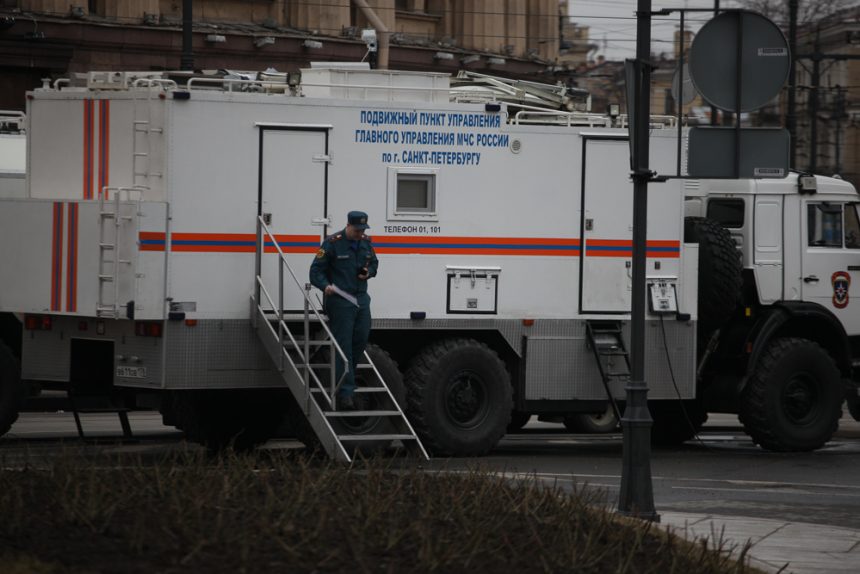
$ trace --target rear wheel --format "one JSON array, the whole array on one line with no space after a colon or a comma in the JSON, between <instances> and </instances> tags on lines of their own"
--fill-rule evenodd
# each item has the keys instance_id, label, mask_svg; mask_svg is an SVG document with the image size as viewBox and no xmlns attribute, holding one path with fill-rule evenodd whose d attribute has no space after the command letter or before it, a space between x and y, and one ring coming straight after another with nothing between
<instances>
[{"instance_id":1,"label":"rear wheel","mask_svg":"<svg viewBox=\"0 0 860 574\"><path fill-rule=\"evenodd\" d=\"M4 344L0 342L0 436L4 435L18 418L20 409L24 398L25 388L21 381L20 374L20 364L10 349Z\"/></svg>"},{"instance_id":2,"label":"rear wheel","mask_svg":"<svg viewBox=\"0 0 860 574\"><path fill-rule=\"evenodd\" d=\"M611 403L607 403L606 409L600 413L579 413L566 416L563 421L564 426L572 432L580 433L599 434L611 433L617 430L620 422L616 416Z\"/></svg>"},{"instance_id":3,"label":"rear wheel","mask_svg":"<svg viewBox=\"0 0 860 574\"><path fill-rule=\"evenodd\" d=\"M746 431L755 443L769 450L780 451L809 451L822 447L837 430L843 398L840 373L833 360L825 350L812 341L798 338L781 338L773 341L763 353L743 393L740 419Z\"/></svg>"},{"instance_id":4,"label":"rear wheel","mask_svg":"<svg viewBox=\"0 0 860 574\"><path fill-rule=\"evenodd\" d=\"M504 434L510 422L513 404L510 378L504 364L496 353L483 343L469 339L447 339L428 346L413 359L405 378L408 414L415 429L426 446L436 454L446 456L474 456L484 454L494 447Z\"/></svg>"}]
</instances>

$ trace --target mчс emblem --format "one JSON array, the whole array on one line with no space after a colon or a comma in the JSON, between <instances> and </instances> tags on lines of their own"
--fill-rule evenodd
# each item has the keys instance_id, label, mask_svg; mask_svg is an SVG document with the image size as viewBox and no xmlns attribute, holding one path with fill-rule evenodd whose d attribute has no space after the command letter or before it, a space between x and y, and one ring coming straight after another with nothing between
<instances>
[{"instance_id":1,"label":"m\u0447\u0441 emblem","mask_svg":"<svg viewBox=\"0 0 860 574\"><path fill-rule=\"evenodd\" d=\"M839 271L832 274L831 282L833 287L833 297L832 299L834 307L841 309L846 307L849 303L849 290L851 281L851 277L847 272Z\"/></svg>"}]
</instances>

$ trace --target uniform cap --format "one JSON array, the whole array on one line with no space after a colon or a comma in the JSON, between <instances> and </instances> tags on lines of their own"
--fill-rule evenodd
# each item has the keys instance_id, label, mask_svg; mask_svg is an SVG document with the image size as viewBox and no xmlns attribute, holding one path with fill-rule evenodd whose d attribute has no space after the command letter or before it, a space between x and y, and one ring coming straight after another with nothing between
<instances>
[{"instance_id":1,"label":"uniform cap","mask_svg":"<svg viewBox=\"0 0 860 574\"><path fill-rule=\"evenodd\" d=\"M370 226L367 224L368 216L365 212L359 211L350 211L348 214L348 223L358 229L363 230L368 229Z\"/></svg>"}]
</instances>

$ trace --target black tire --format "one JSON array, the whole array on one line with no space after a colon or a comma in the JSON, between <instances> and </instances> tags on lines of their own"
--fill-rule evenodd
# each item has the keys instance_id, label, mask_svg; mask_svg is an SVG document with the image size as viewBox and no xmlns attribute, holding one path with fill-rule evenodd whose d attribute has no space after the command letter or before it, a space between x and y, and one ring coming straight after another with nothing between
<instances>
[{"instance_id":1,"label":"black tire","mask_svg":"<svg viewBox=\"0 0 860 574\"><path fill-rule=\"evenodd\" d=\"M766 449L776 451L810 451L822 447L837 430L844 396L841 381L841 374L829 354L815 342L799 338L780 338L772 341L762 354L743 392L739 417L746 431L755 443Z\"/></svg>"},{"instance_id":2,"label":"black tire","mask_svg":"<svg viewBox=\"0 0 860 574\"><path fill-rule=\"evenodd\" d=\"M649 401L649 409L653 422L651 433L651 443L657 446L676 446L694 438L708 419L708 415L699 399L681 401L677 400L661 400Z\"/></svg>"},{"instance_id":3,"label":"black tire","mask_svg":"<svg viewBox=\"0 0 860 574\"><path fill-rule=\"evenodd\" d=\"M25 393L25 386L20 379L20 363L9 348L0 341L0 436L4 435L18 418L21 406L23 402Z\"/></svg>"},{"instance_id":4,"label":"black tire","mask_svg":"<svg viewBox=\"0 0 860 574\"><path fill-rule=\"evenodd\" d=\"M532 415L529 413L525 413L518 411L513 411L511 414L511 418L506 430L509 433L515 433L523 429L523 428L529 421Z\"/></svg>"},{"instance_id":5,"label":"black tire","mask_svg":"<svg viewBox=\"0 0 860 574\"><path fill-rule=\"evenodd\" d=\"M608 403L604 412L600 413L578 413L569 415L564 418L563 423L566 428L572 432L578 433L603 434L617 432L620 422L616 416L611 404Z\"/></svg>"},{"instance_id":6,"label":"black tire","mask_svg":"<svg viewBox=\"0 0 860 574\"><path fill-rule=\"evenodd\" d=\"M412 361L405 377L408 413L413 426L426 447L435 454L445 456L475 456L485 454L495 446L504 434L510 422L513 404L510 377L502 361L497 354L486 345L475 340L458 338L439 341L423 349Z\"/></svg>"},{"instance_id":7,"label":"black tire","mask_svg":"<svg viewBox=\"0 0 860 574\"><path fill-rule=\"evenodd\" d=\"M204 445L211 451L230 449L240 452L246 452L265 442L274 436L286 412L288 391L280 389L231 389L227 390L189 390L172 392L172 412L177 428L183 430L189 440Z\"/></svg>"},{"instance_id":8,"label":"black tire","mask_svg":"<svg viewBox=\"0 0 860 574\"><path fill-rule=\"evenodd\" d=\"M742 267L739 253L729 231L712 220L699 217L686 217L684 223L684 241L688 243L697 243L699 247L698 288L698 328L700 345L706 344L705 338L724 325L731 317L737 307L741 297L742 281Z\"/></svg>"},{"instance_id":9,"label":"black tire","mask_svg":"<svg viewBox=\"0 0 860 574\"><path fill-rule=\"evenodd\" d=\"M335 432L339 434L364 435L399 433L403 432L392 417L335 418L330 421ZM396 362L385 350L374 344L367 344L367 352L401 409L405 408L406 401L403 377ZM389 410L392 406L386 393L356 393L355 398L359 410ZM344 444L351 456L360 453L366 455L389 448L392 444L392 440L367 440L365 441L350 441ZM372 370L363 369L356 373L356 387L379 387L381 384Z\"/></svg>"},{"instance_id":10,"label":"black tire","mask_svg":"<svg viewBox=\"0 0 860 574\"><path fill-rule=\"evenodd\" d=\"M405 393L402 375L397 364L385 350L375 344L369 344L366 349L376 367L401 409L405 409ZM366 417L360 418L329 419L331 426L337 434L367 435L400 432L390 417ZM289 395L286 423L282 427L288 427L292 436L301 442L311 451L320 451L322 446L317 436L298 403L293 397ZM392 440L368 440L366 441L351 441L343 444L350 456L360 453L366 455L386 449L391 446ZM389 399L383 393L357 393L356 398L359 410L390 409ZM371 371L363 370L356 374L356 382L359 387L381 386ZM328 376L327 373L320 373L321 381L323 376Z\"/></svg>"}]
</instances>

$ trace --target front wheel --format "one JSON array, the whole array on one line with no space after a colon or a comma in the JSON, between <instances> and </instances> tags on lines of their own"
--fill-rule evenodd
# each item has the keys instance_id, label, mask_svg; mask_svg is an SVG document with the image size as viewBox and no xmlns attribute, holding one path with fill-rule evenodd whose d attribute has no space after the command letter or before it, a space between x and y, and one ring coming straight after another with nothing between
<instances>
[{"instance_id":1,"label":"front wheel","mask_svg":"<svg viewBox=\"0 0 860 574\"><path fill-rule=\"evenodd\" d=\"M814 342L799 338L781 338L773 341L762 354L752 376L743 392L740 419L746 431L757 445L772 451L809 451L822 447L837 430L843 398L840 373L833 360L825 350Z\"/></svg>"},{"instance_id":2,"label":"front wheel","mask_svg":"<svg viewBox=\"0 0 860 574\"><path fill-rule=\"evenodd\" d=\"M475 456L484 454L494 447L505 433L510 422L513 404L510 378L504 364L497 354L486 345L471 339L447 339L428 346L414 358L405 377L407 396L407 411L415 429L426 446L436 454L447 456Z\"/></svg>"}]
</instances>

